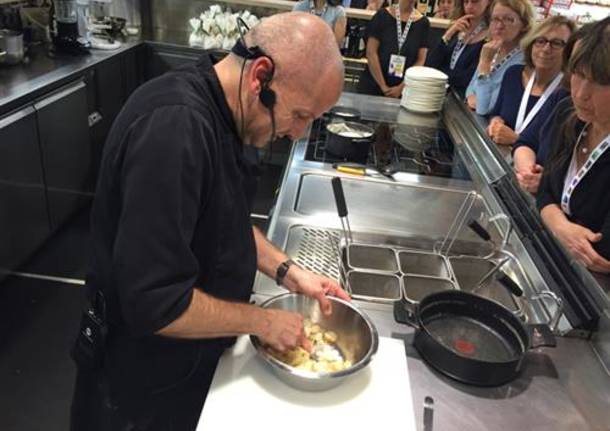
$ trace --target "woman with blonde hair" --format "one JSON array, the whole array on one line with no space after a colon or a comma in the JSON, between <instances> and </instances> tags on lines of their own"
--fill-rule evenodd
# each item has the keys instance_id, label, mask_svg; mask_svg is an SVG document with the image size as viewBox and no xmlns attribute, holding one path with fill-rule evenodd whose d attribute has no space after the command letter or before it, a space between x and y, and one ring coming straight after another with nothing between
<instances>
[{"instance_id":1,"label":"woman with blonde hair","mask_svg":"<svg viewBox=\"0 0 610 431\"><path fill-rule=\"evenodd\" d=\"M452 15L453 23L442 36L439 42L428 55L426 65L440 70L449 76L449 85L463 96L465 91L471 80L478 64L480 53L486 38L489 24L490 4L491 0L457 0Z\"/></svg>"},{"instance_id":2,"label":"woman with blonde hair","mask_svg":"<svg viewBox=\"0 0 610 431\"><path fill-rule=\"evenodd\" d=\"M380 9L373 17L367 28L368 38L366 49L367 66L361 75L358 86L358 92L366 94L400 98L404 87L403 79L406 69L412 66L424 64L428 48L428 34L430 26L429 20L414 8L414 0L401 0L389 7Z\"/></svg>"},{"instance_id":3,"label":"woman with blonde hair","mask_svg":"<svg viewBox=\"0 0 610 431\"><path fill-rule=\"evenodd\" d=\"M519 136L512 149L513 166L519 184L522 189L533 194L537 193L548 155L555 139L553 131L557 114L563 112L567 108L571 107L571 101L570 97L561 97L562 90L558 90L551 97L538 114ZM582 39L590 32L594 25L592 22L584 25L573 32L563 50L563 56L562 63L566 69L572 55ZM569 72L566 70L563 79L562 86L568 89L565 93L569 96Z\"/></svg>"},{"instance_id":4,"label":"woman with blonde hair","mask_svg":"<svg viewBox=\"0 0 610 431\"><path fill-rule=\"evenodd\" d=\"M561 87L563 63L563 50L576 25L570 20L562 16L555 16L549 18L535 27L531 33L522 40L522 46L525 64L511 66L504 75L496 104L490 113L491 120L487 130L488 134L495 143L502 145L511 145L515 143L521 133L543 109L547 103L556 103L569 94L566 90Z\"/></svg>"},{"instance_id":5,"label":"woman with blonde hair","mask_svg":"<svg viewBox=\"0 0 610 431\"><path fill-rule=\"evenodd\" d=\"M543 176L537 198L537 204L544 223L571 254L589 269L596 272L610 273L610 196L608 189L610 178L610 17L595 24L591 31L582 38L573 54L569 64L571 98L573 106L556 115L554 123L556 136Z\"/></svg>"},{"instance_id":6,"label":"woman with blonde hair","mask_svg":"<svg viewBox=\"0 0 610 431\"><path fill-rule=\"evenodd\" d=\"M476 71L466 92L468 105L480 115L487 115L495 106L503 77L507 69L516 64L523 64L523 53L520 46L520 42L531 29L534 22L534 11L530 0L494 0L491 7L490 28L490 34L491 40L483 45Z\"/></svg>"}]
</instances>

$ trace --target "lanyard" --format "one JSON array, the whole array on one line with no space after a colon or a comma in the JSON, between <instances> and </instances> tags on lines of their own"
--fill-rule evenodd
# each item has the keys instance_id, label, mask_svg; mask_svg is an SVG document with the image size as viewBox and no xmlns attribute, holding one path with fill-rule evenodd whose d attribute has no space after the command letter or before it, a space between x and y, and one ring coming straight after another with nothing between
<instances>
[{"instance_id":1,"label":"lanyard","mask_svg":"<svg viewBox=\"0 0 610 431\"><path fill-rule=\"evenodd\" d=\"M560 83L560 82L564 74L560 72L547 87L539 99L526 116L525 113L530 96L534 84L536 73L534 70L529 80L521 100L515 126L515 131L518 135L522 132L537 114L544 104Z\"/></svg>"},{"instance_id":2,"label":"lanyard","mask_svg":"<svg viewBox=\"0 0 610 431\"><path fill-rule=\"evenodd\" d=\"M476 35L486 28L485 22L481 21L473 31L466 34L462 37L458 37L456 44L452 52L450 63L450 69L453 70L457 63L466 46L472 37Z\"/></svg>"},{"instance_id":3,"label":"lanyard","mask_svg":"<svg viewBox=\"0 0 610 431\"><path fill-rule=\"evenodd\" d=\"M409 18L405 26L404 31L401 31L401 24L399 7L398 3L394 5L397 30L398 46L398 54L400 54L401 49L403 45L406 40L408 34L412 23L412 17L413 11L409 16Z\"/></svg>"},{"instance_id":4,"label":"lanyard","mask_svg":"<svg viewBox=\"0 0 610 431\"><path fill-rule=\"evenodd\" d=\"M604 140L598 144L594 150L592 151L587 160L578 171L567 187L564 186L561 203L561 207L565 214L571 215L569 203L574 190L580 182L593 166L596 161L601 157L610 146L610 134L608 134ZM577 150L581 140L585 134L585 131L588 127L588 123L581 132L575 145L571 163L575 163Z\"/></svg>"},{"instance_id":5,"label":"lanyard","mask_svg":"<svg viewBox=\"0 0 610 431\"><path fill-rule=\"evenodd\" d=\"M328 3L325 3L325 4L321 12L319 14L317 11L315 7L315 3L314 0L310 0L310 13L320 17L324 16L327 11L328 7Z\"/></svg>"},{"instance_id":6,"label":"lanyard","mask_svg":"<svg viewBox=\"0 0 610 431\"><path fill-rule=\"evenodd\" d=\"M520 52L520 48L519 47L515 47L502 59L501 59L499 63L497 62L498 52L495 53L493 58L492 61L492 65L490 70L489 75L491 75L510 59L513 56L519 52Z\"/></svg>"}]
</instances>

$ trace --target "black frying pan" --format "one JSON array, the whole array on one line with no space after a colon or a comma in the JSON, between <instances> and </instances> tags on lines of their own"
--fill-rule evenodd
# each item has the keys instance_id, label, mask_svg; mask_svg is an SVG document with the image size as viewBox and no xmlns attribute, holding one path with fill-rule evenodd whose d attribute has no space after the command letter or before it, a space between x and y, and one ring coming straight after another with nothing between
<instances>
[{"instance_id":1,"label":"black frying pan","mask_svg":"<svg viewBox=\"0 0 610 431\"><path fill-rule=\"evenodd\" d=\"M440 372L461 382L481 386L497 386L512 380L519 374L523 363L523 359L528 350L543 346L555 347L556 341L548 325L525 325L505 307L493 301L463 291L449 290L427 295L418 305L412 305L399 301L394 304L394 315L396 320L416 327L414 346L425 361Z\"/></svg>"}]
</instances>

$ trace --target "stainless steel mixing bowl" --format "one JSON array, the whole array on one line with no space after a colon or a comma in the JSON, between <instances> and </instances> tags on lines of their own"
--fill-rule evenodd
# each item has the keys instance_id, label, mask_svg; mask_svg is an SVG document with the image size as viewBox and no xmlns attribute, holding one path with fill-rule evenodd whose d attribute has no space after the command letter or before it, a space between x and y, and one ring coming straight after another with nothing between
<instances>
[{"instance_id":1,"label":"stainless steel mixing bowl","mask_svg":"<svg viewBox=\"0 0 610 431\"><path fill-rule=\"evenodd\" d=\"M346 360L350 360L353 364L350 368L340 371L328 373L318 373L297 369L282 362L270 355L257 337L251 335L251 341L261 358L282 381L298 389L309 391L323 391L339 385L343 381L366 367L373 357L377 350L379 341L377 330L368 316L348 302L334 297L329 297L332 304L332 314L328 317L323 315L316 300L299 294L287 293L272 298L263 303L260 307L279 309L297 312L314 322L318 324L326 330L331 330L338 334L337 346Z\"/></svg>"}]
</instances>

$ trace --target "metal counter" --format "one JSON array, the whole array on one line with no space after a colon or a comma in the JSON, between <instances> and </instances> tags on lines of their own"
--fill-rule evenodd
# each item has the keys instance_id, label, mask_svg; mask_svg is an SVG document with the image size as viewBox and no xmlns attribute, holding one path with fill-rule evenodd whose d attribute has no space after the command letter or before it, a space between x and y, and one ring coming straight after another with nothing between
<instances>
[{"instance_id":1,"label":"metal counter","mask_svg":"<svg viewBox=\"0 0 610 431\"><path fill-rule=\"evenodd\" d=\"M381 335L405 339L405 355L408 365L418 426L422 428L424 396L432 396L435 401L434 430L490 430L511 429L544 430L610 430L610 378L595 355L588 340L559 337L557 348L536 349L528 354L522 375L511 383L497 388L479 388L458 383L435 372L424 363L411 345L413 329L394 321L391 305L360 301L354 301L371 316ZM296 240L301 248L303 239L309 231L311 237L311 257L319 262L319 273L328 269L328 259L318 255L324 251L324 232L338 233L341 227L330 189L330 177L341 176L344 180L352 230L362 237L408 238L416 232L428 237L443 236L448 219L459 201L454 198L474 190L480 199L478 211L489 216L501 212L500 207L489 187L489 180L498 174L497 167L472 141L473 137L456 130L451 133L457 137L462 133L463 142L456 142L472 176L472 181L430 177L404 173L395 176L395 182L376 175L360 178L337 173L330 164L305 160L307 142L305 138L294 143L268 230L269 239L294 257ZM337 104L358 108L364 118L403 124L437 124L441 119L440 115L416 115L401 109L397 101L385 98L366 97L345 93ZM521 281L527 297L546 289L546 283L514 232L509 238L509 250L523 272ZM527 301L525 305L529 321L548 321L553 310L553 305L537 301ZM256 302L284 291L273 281L259 274L254 286ZM424 205L415 198L418 192L438 192L438 201ZM450 124L456 107L449 102L442 117L448 129L461 126ZM570 329L567 319L562 319L560 329L565 332ZM506 226L498 225L497 235L505 234ZM459 237L472 240L467 233L461 232ZM432 215L426 210L435 207ZM435 232L434 226L443 226Z\"/></svg>"}]
</instances>

